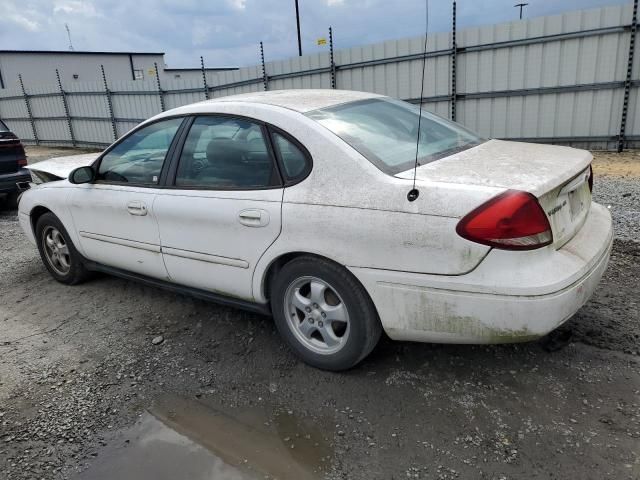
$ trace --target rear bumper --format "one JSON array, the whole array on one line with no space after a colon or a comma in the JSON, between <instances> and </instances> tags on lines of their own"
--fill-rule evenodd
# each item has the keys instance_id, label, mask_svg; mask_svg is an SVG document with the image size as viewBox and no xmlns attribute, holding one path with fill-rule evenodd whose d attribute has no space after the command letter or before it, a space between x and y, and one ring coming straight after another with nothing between
<instances>
[{"instance_id":1,"label":"rear bumper","mask_svg":"<svg viewBox=\"0 0 640 480\"><path fill-rule=\"evenodd\" d=\"M17 172L6 174L0 174L0 194L5 194L16 193L20 191L16 184L19 182L31 182L31 176L28 170L23 169Z\"/></svg>"},{"instance_id":2,"label":"rear bumper","mask_svg":"<svg viewBox=\"0 0 640 480\"><path fill-rule=\"evenodd\" d=\"M468 274L459 276L422 275L357 268L352 269L370 294L377 308L385 331L392 339L446 343L505 343L531 340L543 336L573 316L591 297L606 268L609 259L613 238L611 218L607 209L594 203L582 229L562 248L555 250L552 246L529 252L512 252L492 250L478 267Z\"/></svg>"}]
</instances>

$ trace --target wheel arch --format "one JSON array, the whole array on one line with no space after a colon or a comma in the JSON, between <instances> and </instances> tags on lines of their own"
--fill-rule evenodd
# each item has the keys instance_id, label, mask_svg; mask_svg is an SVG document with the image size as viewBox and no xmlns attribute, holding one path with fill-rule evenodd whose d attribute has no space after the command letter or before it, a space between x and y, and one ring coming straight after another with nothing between
<instances>
[{"instance_id":1,"label":"wheel arch","mask_svg":"<svg viewBox=\"0 0 640 480\"><path fill-rule=\"evenodd\" d=\"M41 205L35 205L30 211L30 220L32 231L35 236L36 230L36 226L38 221L40 217L46 213L51 213L55 215L50 209Z\"/></svg>"},{"instance_id":2,"label":"wheel arch","mask_svg":"<svg viewBox=\"0 0 640 480\"><path fill-rule=\"evenodd\" d=\"M254 296L257 301L269 301L271 292L270 290L277 273L288 263L297 258L304 257L313 257L327 261L337 265L347 270L363 288L371 299L371 295L362 282L348 267L337 261L325 255L307 251L293 251L291 252L284 252L274 257L267 265L264 269L262 274L258 278L260 279L257 284ZM377 309L374 303L374 308Z\"/></svg>"},{"instance_id":3,"label":"wheel arch","mask_svg":"<svg viewBox=\"0 0 640 480\"><path fill-rule=\"evenodd\" d=\"M23 209L28 213L30 221L30 225L34 238L36 237L36 228L39 220L45 213L50 213L56 217L61 223L69 236L70 241L71 241L76 249L81 255L85 256L84 252L81 247L79 240L79 236L75 230L74 223L70 213L66 207L60 201L48 202L46 207L41 201Z\"/></svg>"},{"instance_id":4,"label":"wheel arch","mask_svg":"<svg viewBox=\"0 0 640 480\"><path fill-rule=\"evenodd\" d=\"M260 279L255 297L265 299L269 302L271 291L271 286L275 277L284 265L297 258L304 256L311 256L326 259L324 260L334 261L321 255L303 251L294 251L292 252L288 252L275 256L268 264L259 278Z\"/></svg>"}]
</instances>

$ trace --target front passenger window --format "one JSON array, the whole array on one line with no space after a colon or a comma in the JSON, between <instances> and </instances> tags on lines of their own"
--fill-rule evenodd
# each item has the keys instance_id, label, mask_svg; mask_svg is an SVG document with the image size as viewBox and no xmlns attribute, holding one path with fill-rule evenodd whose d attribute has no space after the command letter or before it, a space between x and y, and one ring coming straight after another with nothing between
<instances>
[{"instance_id":1,"label":"front passenger window","mask_svg":"<svg viewBox=\"0 0 640 480\"><path fill-rule=\"evenodd\" d=\"M184 145L177 171L175 185L180 187L220 189L251 189L275 186L280 184L279 176L265 139L262 126L244 119L219 116L200 116L194 120Z\"/></svg>"},{"instance_id":2,"label":"front passenger window","mask_svg":"<svg viewBox=\"0 0 640 480\"><path fill-rule=\"evenodd\" d=\"M114 182L122 182L146 185L154 185L158 183L165 157L176 133L183 120L182 118L175 118L154 123L140 129L128 136L104 156L100 163L97 180Z\"/></svg>"}]
</instances>

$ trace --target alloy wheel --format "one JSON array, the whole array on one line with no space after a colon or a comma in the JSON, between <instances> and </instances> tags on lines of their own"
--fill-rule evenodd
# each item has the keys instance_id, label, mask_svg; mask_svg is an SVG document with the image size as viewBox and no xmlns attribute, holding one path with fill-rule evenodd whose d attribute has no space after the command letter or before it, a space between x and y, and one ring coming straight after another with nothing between
<instances>
[{"instance_id":1,"label":"alloy wheel","mask_svg":"<svg viewBox=\"0 0 640 480\"><path fill-rule=\"evenodd\" d=\"M288 325L295 336L305 347L317 353L326 355L333 354L343 348L347 341L350 331L349 313L344 302L335 289L327 281L311 276L306 276L297 279L290 284L285 293L284 307Z\"/></svg>"},{"instance_id":2,"label":"alloy wheel","mask_svg":"<svg viewBox=\"0 0 640 480\"><path fill-rule=\"evenodd\" d=\"M67 275L69 273L71 266L71 262L69 249L63 236L57 228L49 225L44 228L42 232L42 243L46 259L55 272L63 276Z\"/></svg>"}]
</instances>

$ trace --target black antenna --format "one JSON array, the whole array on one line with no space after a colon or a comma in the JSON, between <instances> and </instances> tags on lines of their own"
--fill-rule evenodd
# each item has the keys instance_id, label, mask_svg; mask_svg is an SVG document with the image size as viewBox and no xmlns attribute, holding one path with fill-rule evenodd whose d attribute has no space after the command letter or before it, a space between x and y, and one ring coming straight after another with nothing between
<instances>
[{"instance_id":1,"label":"black antenna","mask_svg":"<svg viewBox=\"0 0 640 480\"><path fill-rule=\"evenodd\" d=\"M421 83L421 88L419 110L418 128L417 133L416 148L413 178L413 188L408 192L407 197L408 201L413 202L419 197L419 191L416 187L416 178L418 163L421 121L421 117L424 91L424 81L426 64L428 31L429 9L429 0L425 0L426 17L425 28L425 33L423 55L423 59Z\"/></svg>"}]
</instances>

